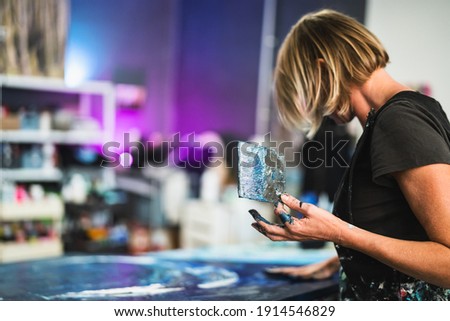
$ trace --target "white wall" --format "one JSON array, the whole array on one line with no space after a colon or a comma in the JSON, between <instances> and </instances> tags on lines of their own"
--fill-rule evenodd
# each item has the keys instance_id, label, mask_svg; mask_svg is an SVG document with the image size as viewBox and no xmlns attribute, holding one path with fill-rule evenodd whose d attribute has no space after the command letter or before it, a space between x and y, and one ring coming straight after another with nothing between
<instances>
[{"instance_id":1,"label":"white wall","mask_svg":"<svg viewBox=\"0 0 450 321\"><path fill-rule=\"evenodd\" d=\"M390 55L391 61L387 69L392 76L399 81L408 84L428 83L431 87L433 97L440 101L446 113L450 118L450 0L368 0L366 8L366 26L379 37Z\"/></svg>"}]
</instances>

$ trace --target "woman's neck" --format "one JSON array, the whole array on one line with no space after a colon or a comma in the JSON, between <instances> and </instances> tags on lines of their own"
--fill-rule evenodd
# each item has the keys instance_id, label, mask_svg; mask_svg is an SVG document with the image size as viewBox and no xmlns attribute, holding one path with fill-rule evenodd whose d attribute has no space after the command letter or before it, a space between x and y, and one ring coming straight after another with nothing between
<instances>
[{"instance_id":1,"label":"woman's neck","mask_svg":"<svg viewBox=\"0 0 450 321\"><path fill-rule=\"evenodd\" d=\"M359 120L363 127L367 119L367 115L373 107L376 111L387 102L392 97L399 92L412 89L396 81L383 69L377 69L363 85L359 87L354 86L351 90L351 100L354 114Z\"/></svg>"}]
</instances>

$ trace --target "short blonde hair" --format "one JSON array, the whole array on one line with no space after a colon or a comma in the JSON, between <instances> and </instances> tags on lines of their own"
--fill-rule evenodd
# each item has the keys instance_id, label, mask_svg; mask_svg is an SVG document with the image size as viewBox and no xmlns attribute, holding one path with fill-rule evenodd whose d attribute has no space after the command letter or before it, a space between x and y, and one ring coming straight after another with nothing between
<instances>
[{"instance_id":1,"label":"short blonde hair","mask_svg":"<svg viewBox=\"0 0 450 321\"><path fill-rule=\"evenodd\" d=\"M335 11L327 9L305 15L294 25L282 44L278 54L274 77L275 83L275 97L281 120L288 127L309 128L308 137L313 136L321 124L323 117L336 112L342 116L351 109L350 89L351 85L362 85L376 69L385 67L389 60L388 54L376 36L355 19Z\"/></svg>"}]
</instances>

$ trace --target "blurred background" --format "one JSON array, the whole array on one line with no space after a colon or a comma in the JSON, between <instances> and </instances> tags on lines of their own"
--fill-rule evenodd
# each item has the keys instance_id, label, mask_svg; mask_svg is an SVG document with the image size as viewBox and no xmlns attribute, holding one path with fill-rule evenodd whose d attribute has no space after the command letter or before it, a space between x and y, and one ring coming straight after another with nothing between
<instances>
[{"instance_id":1,"label":"blurred background","mask_svg":"<svg viewBox=\"0 0 450 321\"><path fill-rule=\"evenodd\" d=\"M450 93L448 86L450 43L450 2L443 0L429 2L422 0L327 0L46 0L0 0L1 169L0 174L0 263L60 255L64 253L139 253L172 249L256 242L265 239L250 227L252 219L246 210L256 208L271 220L272 206L237 198L236 140L263 141L266 133L277 143L292 141L292 147L283 151L288 158L299 152L305 139L301 133L290 133L279 124L272 96L272 72L278 48L290 28L303 14L323 8L333 8L354 17L366 25L381 39L391 57L391 63L387 69L396 79L438 99L446 111L450 112ZM297 162L288 168L286 191L329 208L341 173L341 168L309 170ZM341 128L327 122L322 130L330 130L350 142L344 152L350 158L353 144L361 131L355 122ZM223 146L221 153L211 153L214 146ZM221 166L209 166L217 160Z\"/></svg>"}]
</instances>

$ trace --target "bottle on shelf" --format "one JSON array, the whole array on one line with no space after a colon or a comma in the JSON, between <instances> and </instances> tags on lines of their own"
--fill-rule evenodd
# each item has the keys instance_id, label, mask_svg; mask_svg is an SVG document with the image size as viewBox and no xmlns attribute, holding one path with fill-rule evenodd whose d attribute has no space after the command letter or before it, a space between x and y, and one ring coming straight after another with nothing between
<instances>
[{"instance_id":1,"label":"bottle on shelf","mask_svg":"<svg viewBox=\"0 0 450 321\"><path fill-rule=\"evenodd\" d=\"M52 118L51 113L47 110L43 110L45 111L41 112L39 122L39 130L43 132L48 132L51 130Z\"/></svg>"},{"instance_id":2,"label":"bottle on shelf","mask_svg":"<svg viewBox=\"0 0 450 321\"><path fill-rule=\"evenodd\" d=\"M39 113L38 113L35 105L32 105L28 108L21 108L20 113L20 125L21 129L28 130L38 130L40 126L40 124Z\"/></svg>"},{"instance_id":3,"label":"bottle on shelf","mask_svg":"<svg viewBox=\"0 0 450 321\"><path fill-rule=\"evenodd\" d=\"M14 164L13 157L13 151L10 143L5 143L3 144L2 145L2 167L5 168L12 168Z\"/></svg>"}]
</instances>

